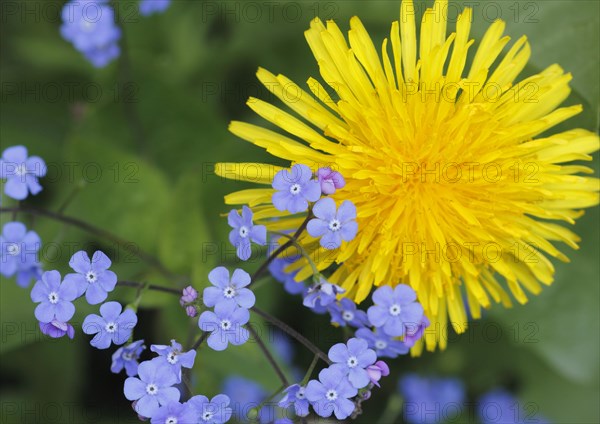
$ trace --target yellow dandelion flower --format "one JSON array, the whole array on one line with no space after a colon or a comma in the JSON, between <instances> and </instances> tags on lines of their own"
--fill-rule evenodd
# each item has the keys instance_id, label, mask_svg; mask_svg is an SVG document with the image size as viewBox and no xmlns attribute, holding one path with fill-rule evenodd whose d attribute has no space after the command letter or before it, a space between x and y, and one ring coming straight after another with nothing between
<instances>
[{"instance_id":1,"label":"yellow dandelion flower","mask_svg":"<svg viewBox=\"0 0 600 424\"><path fill-rule=\"evenodd\" d=\"M556 64L515 84L514 80L527 64L531 50L525 36L519 39L499 58L510 38L503 35L505 23L499 20L491 25L476 49L469 37L472 11L466 8L458 18L455 31L448 36L443 13L448 1L439 0L423 14L418 41L412 2L404 0L400 7L400 21L392 23L390 34L378 51L358 17L351 18L347 41L335 22L314 19L305 35L328 89L312 77L308 80L309 94L284 76L258 69L258 79L293 112L288 112L258 99L250 98L247 104L260 116L285 131L285 135L247 123L231 122L231 132L280 158L316 168L328 165L343 174L347 186L332 196L338 204L347 198L357 206L359 231L355 239L332 251L323 250L316 239L305 233L299 241L321 271L333 262L338 265L330 280L348 290L345 295L359 302L366 298L374 286L408 284L416 290L435 331L427 331L424 342L429 350L445 347L448 318L457 333L466 330L465 297L474 319L494 301L511 307L511 295L520 303L528 302L526 292L536 294L553 280L554 268L548 257L569 261L554 245L558 241L576 249L579 238L555 220L573 224L585 208L598 204L599 179L576 175L593 171L585 166L564 164L576 160L591 160L590 154L600 148L597 134L579 128L552 135L539 135L582 111L581 106L557 107L569 96L571 75ZM242 190L225 197L228 204L247 204L255 208L257 221L275 231L297 228L304 218L279 212L271 205L271 180L276 169L271 165L221 163L215 168L218 175L264 184L264 188ZM298 271L297 281L311 277L313 270L304 257L287 268ZM473 52L471 68L465 69L469 54Z\"/></svg>"}]
</instances>

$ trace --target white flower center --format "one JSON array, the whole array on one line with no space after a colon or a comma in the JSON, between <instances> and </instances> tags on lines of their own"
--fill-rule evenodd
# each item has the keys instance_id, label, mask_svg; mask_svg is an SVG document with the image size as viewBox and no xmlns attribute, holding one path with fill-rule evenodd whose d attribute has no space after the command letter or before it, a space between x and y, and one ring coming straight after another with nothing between
<instances>
[{"instance_id":1,"label":"white flower center","mask_svg":"<svg viewBox=\"0 0 600 424\"><path fill-rule=\"evenodd\" d=\"M176 424L178 423L178 419L175 417L168 417L165 422L165 424Z\"/></svg>"},{"instance_id":2,"label":"white flower center","mask_svg":"<svg viewBox=\"0 0 600 424\"><path fill-rule=\"evenodd\" d=\"M230 299L236 296L236 291L234 287L232 286L228 286L224 289L223 290L223 296L229 299Z\"/></svg>"},{"instance_id":3,"label":"white flower center","mask_svg":"<svg viewBox=\"0 0 600 424\"><path fill-rule=\"evenodd\" d=\"M351 311L345 310L344 312L343 310L342 316L343 320L348 321L352 321L354 318L354 313Z\"/></svg>"},{"instance_id":4,"label":"white flower center","mask_svg":"<svg viewBox=\"0 0 600 424\"><path fill-rule=\"evenodd\" d=\"M221 328L226 331L230 329L231 329L232 324L230 320L226 319L223 319L221 322Z\"/></svg>"},{"instance_id":5,"label":"white flower center","mask_svg":"<svg viewBox=\"0 0 600 424\"><path fill-rule=\"evenodd\" d=\"M59 300L59 296L58 293L57 293L53 291L54 292L52 292L48 294L48 298L49 302L53 304L57 304Z\"/></svg>"},{"instance_id":6,"label":"white flower center","mask_svg":"<svg viewBox=\"0 0 600 424\"><path fill-rule=\"evenodd\" d=\"M341 228L341 224L339 220L337 219L332 219L329 223L328 227L331 231L335 232L339 230Z\"/></svg>"},{"instance_id":7,"label":"white flower center","mask_svg":"<svg viewBox=\"0 0 600 424\"><path fill-rule=\"evenodd\" d=\"M214 413L207 411L203 413L202 418L204 421L208 421L212 419Z\"/></svg>"},{"instance_id":8,"label":"white flower center","mask_svg":"<svg viewBox=\"0 0 600 424\"><path fill-rule=\"evenodd\" d=\"M117 324L113 322L108 322L105 327L105 330L109 333L114 333L117 329Z\"/></svg>"},{"instance_id":9,"label":"white flower center","mask_svg":"<svg viewBox=\"0 0 600 424\"><path fill-rule=\"evenodd\" d=\"M389 313L393 316L397 316L400 314L401 310L401 309L400 305L396 304L393 304L389 309Z\"/></svg>"},{"instance_id":10,"label":"white flower center","mask_svg":"<svg viewBox=\"0 0 600 424\"><path fill-rule=\"evenodd\" d=\"M167 356L167 361L171 364L176 364L178 361L178 353L174 351L171 351Z\"/></svg>"},{"instance_id":11,"label":"white flower center","mask_svg":"<svg viewBox=\"0 0 600 424\"><path fill-rule=\"evenodd\" d=\"M85 276L86 280L90 283L93 283L97 281L97 276L95 272L90 270L90 271L87 272Z\"/></svg>"},{"instance_id":12,"label":"white flower center","mask_svg":"<svg viewBox=\"0 0 600 424\"><path fill-rule=\"evenodd\" d=\"M377 340L376 339L375 344L376 349L381 350L386 349L388 345L386 341L382 340Z\"/></svg>"},{"instance_id":13,"label":"white flower center","mask_svg":"<svg viewBox=\"0 0 600 424\"><path fill-rule=\"evenodd\" d=\"M9 243L7 247L7 251L9 255L14 256L18 255L20 253L20 249L21 250L19 245L15 243Z\"/></svg>"},{"instance_id":14,"label":"white flower center","mask_svg":"<svg viewBox=\"0 0 600 424\"><path fill-rule=\"evenodd\" d=\"M334 401L336 400L338 396L337 392L333 389L331 389L326 392L326 399L330 401Z\"/></svg>"},{"instance_id":15,"label":"white flower center","mask_svg":"<svg viewBox=\"0 0 600 424\"><path fill-rule=\"evenodd\" d=\"M303 387L299 389L295 396L296 396L296 398L301 400L304 399L305 399L305 388Z\"/></svg>"},{"instance_id":16,"label":"white flower center","mask_svg":"<svg viewBox=\"0 0 600 424\"><path fill-rule=\"evenodd\" d=\"M127 361L129 361L133 359L133 352L125 352L122 354L122 358Z\"/></svg>"},{"instance_id":17,"label":"white flower center","mask_svg":"<svg viewBox=\"0 0 600 424\"><path fill-rule=\"evenodd\" d=\"M358 361L356 357L354 356L348 357L347 364L349 368L354 368L358 365Z\"/></svg>"},{"instance_id":18,"label":"white flower center","mask_svg":"<svg viewBox=\"0 0 600 424\"><path fill-rule=\"evenodd\" d=\"M298 184L296 183L291 185L289 190L292 195L298 195L301 191L301 186Z\"/></svg>"},{"instance_id":19,"label":"white flower center","mask_svg":"<svg viewBox=\"0 0 600 424\"><path fill-rule=\"evenodd\" d=\"M27 169L25 164L24 163L20 163L15 169L15 175L20 177L26 175L27 173Z\"/></svg>"},{"instance_id":20,"label":"white flower center","mask_svg":"<svg viewBox=\"0 0 600 424\"><path fill-rule=\"evenodd\" d=\"M157 394L158 392L158 388L155 383L151 383L146 386L146 391L148 395L152 395L153 396Z\"/></svg>"},{"instance_id":21,"label":"white flower center","mask_svg":"<svg viewBox=\"0 0 600 424\"><path fill-rule=\"evenodd\" d=\"M241 226L239 229L239 235L243 238L244 238L248 237L249 233L249 229L245 226Z\"/></svg>"}]
</instances>

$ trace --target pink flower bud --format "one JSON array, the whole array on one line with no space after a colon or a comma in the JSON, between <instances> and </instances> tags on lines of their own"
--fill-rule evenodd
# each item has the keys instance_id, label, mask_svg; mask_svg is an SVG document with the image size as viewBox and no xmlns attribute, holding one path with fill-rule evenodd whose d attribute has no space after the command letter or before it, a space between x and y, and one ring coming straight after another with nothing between
<instances>
[{"instance_id":1,"label":"pink flower bud","mask_svg":"<svg viewBox=\"0 0 600 424\"><path fill-rule=\"evenodd\" d=\"M372 383L378 387L380 387L378 382L382 376L388 376L390 372L389 368L385 362L381 361L377 361L376 363L367 367L366 370Z\"/></svg>"},{"instance_id":2,"label":"pink flower bud","mask_svg":"<svg viewBox=\"0 0 600 424\"><path fill-rule=\"evenodd\" d=\"M194 317L197 315L197 311L195 307L195 306L190 305L186 307L186 314L190 317Z\"/></svg>"}]
</instances>

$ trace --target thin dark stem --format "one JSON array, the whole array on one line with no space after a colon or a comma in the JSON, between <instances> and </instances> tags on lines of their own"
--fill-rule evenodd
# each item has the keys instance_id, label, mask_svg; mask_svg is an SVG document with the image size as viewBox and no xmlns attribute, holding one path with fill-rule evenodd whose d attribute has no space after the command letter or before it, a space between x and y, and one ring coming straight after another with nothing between
<instances>
[{"instance_id":1,"label":"thin dark stem","mask_svg":"<svg viewBox=\"0 0 600 424\"><path fill-rule=\"evenodd\" d=\"M312 218L312 212L309 212L306 218L296 232L287 242L282 245L271 254L267 259L254 273L251 278L251 281L254 282L266 270L273 260L277 258L280 254L293 245L294 245L298 238L306 228L310 219Z\"/></svg>"},{"instance_id":2,"label":"thin dark stem","mask_svg":"<svg viewBox=\"0 0 600 424\"><path fill-rule=\"evenodd\" d=\"M140 289L146 288L152 290L170 293L180 296L183 295L181 291L177 289L168 287L150 284L146 284L138 282L130 281L124 281L118 280L117 285L128 287L134 287Z\"/></svg>"},{"instance_id":3,"label":"thin dark stem","mask_svg":"<svg viewBox=\"0 0 600 424\"><path fill-rule=\"evenodd\" d=\"M174 274L164 267L157 258L141 250L136 244L120 238L109 232L94 226L84 221L66 215L45 210L28 207L0 207L0 213L15 213L20 212L36 216L41 216L61 222L81 229L98 237L110 240L132 254L143 260L155 268L165 277L169 279L180 279L181 277Z\"/></svg>"},{"instance_id":4,"label":"thin dark stem","mask_svg":"<svg viewBox=\"0 0 600 424\"><path fill-rule=\"evenodd\" d=\"M200 336L192 346L190 350L197 350L201 345L207 338L209 334L208 332L203 332Z\"/></svg>"},{"instance_id":5,"label":"thin dark stem","mask_svg":"<svg viewBox=\"0 0 600 424\"><path fill-rule=\"evenodd\" d=\"M279 319L256 307L250 309L255 313L279 328L286 333L295 339L329 365L331 362L325 353L305 337L301 334Z\"/></svg>"},{"instance_id":6,"label":"thin dark stem","mask_svg":"<svg viewBox=\"0 0 600 424\"><path fill-rule=\"evenodd\" d=\"M275 359L262 340L254 328L250 325L246 325L246 327L256 341L260 348L263 352L266 358L275 372L278 376L281 381L286 387L289 386L288 380Z\"/></svg>"}]
</instances>

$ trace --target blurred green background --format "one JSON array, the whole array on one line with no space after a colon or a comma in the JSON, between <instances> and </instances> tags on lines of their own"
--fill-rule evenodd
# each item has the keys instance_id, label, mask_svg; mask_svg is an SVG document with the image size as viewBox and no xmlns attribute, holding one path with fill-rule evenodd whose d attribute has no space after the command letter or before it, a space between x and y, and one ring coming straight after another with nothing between
<instances>
[{"instance_id":1,"label":"blurred green background","mask_svg":"<svg viewBox=\"0 0 600 424\"><path fill-rule=\"evenodd\" d=\"M117 1L124 32L122 57L104 69L96 70L59 35L61 1L2 1L0 34L2 90L0 124L2 149L20 143L49 163L49 176L42 181L45 190L25 204L56 211L74 194L64 212L108 230L157 257L171 271L199 288L204 287L208 270L220 263L234 265L234 253L228 245L223 195L245 185L216 178L211 165L219 161L277 161L227 132L230 119L260 122L244 104L249 95L273 100L253 76L259 65L301 84L319 71L302 34L314 16L335 20L345 32L350 16L359 15L378 46L389 33L391 21L398 19L399 1L245 2L175 1L166 13L145 18L136 14L136 2ZM526 305L507 310L495 306L463 336L452 336L447 351L393 361L393 373L369 401L357 422L376 423L396 389L397 377L408 371L463 378L472 399L498 385L513 389L523 402L535 402L544 416L557 423L600 423L599 403L600 311L598 207L579 220L574 230L584 237L579 252L566 251L572 263L557 263L556 283ZM102 352L89 347L89 338L78 331L75 340L51 341L39 335L28 290L19 289L13 280L0 280L1 346L0 421L36 423L121 423L137 421L122 393L123 376L109 373L111 349ZM534 53L522 78L556 62L573 74L573 92L566 104L584 104L585 112L560 126L598 130L598 103L599 1L515 1L467 2L475 8L472 38L480 40L485 28L497 17L507 21L507 34L514 38L527 34ZM55 268L65 274L72 250L100 248L110 254L119 278L175 285L123 247L42 217L18 216L39 233L46 245L43 249L46 269ZM223 377L234 373L257 380L271 392L279 387L278 381L254 343L218 354L203 348L195 364L195 392L210 395L218 394ZM136 335L151 343L166 344L172 338L183 340L190 336L190 321L173 298L147 293L142 298ZM318 342L324 350L342 333L328 327L326 317L304 314L299 299L286 294L278 283L267 282L257 290L258 304L310 335L319 330ZM132 301L136 291L120 287L113 295L124 303ZM311 358L296 345L295 364L305 370ZM78 303L77 322L98 309ZM451 19L464 3L456 2L450 10ZM593 166L598 176L597 154ZM466 415L459 422L472 422ZM4 196L3 206L12 205ZM10 218L2 213L2 224Z\"/></svg>"}]
</instances>

